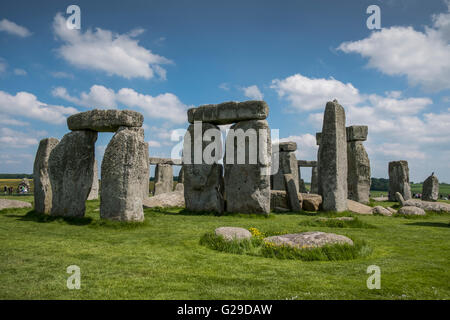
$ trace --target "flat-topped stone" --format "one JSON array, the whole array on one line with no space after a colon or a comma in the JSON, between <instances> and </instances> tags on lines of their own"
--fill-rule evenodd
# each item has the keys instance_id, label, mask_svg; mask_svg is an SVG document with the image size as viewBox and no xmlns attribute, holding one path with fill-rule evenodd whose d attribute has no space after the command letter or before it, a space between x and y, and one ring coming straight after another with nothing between
<instances>
[{"instance_id":1,"label":"flat-topped stone","mask_svg":"<svg viewBox=\"0 0 450 320\"><path fill-rule=\"evenodd\" d=\"M290 141L288 142L282 142L278 143L279 149L279 151L284 152L296 151L297 150L297 146L296 142Z\"/></svg>"},{"instance_id":2,"label":"flat-topped stone","mask_svg":"<svg viewBox=\"0 0 450 320\"><path fill-rule=\"evenodd\" d=\"M0 199L0 210L11 208L30 208L32 207L31 203L23 201L15 200L4 199Z\"/></svg>"},{"instance_id":3,"label":"flat-topped stone","mask_svg":"<svg viewBox=\"0 0 450 320\"><path fill-rule=\"evenodd\" d=\"M226 241L237 240L248 239L252 237L252 234L246 229L238 227L220 227L216 229L215 230L215 234L218 236L222 236Z\"/></svg>"},{"instance_id":4,"label":"flat-topped stone","mask_svg":"<svg viewBox=\"0 0 450 320\"><path fill-rule=\"evenodd\" d=\"M153 157L149 157L149 163L152 165L165 164L174 165L178 165L178 166L182 165L182 159L163 158Z\"/></svg>"},{"instance_id":5,"label":"flat-topped stone","mask_svg":"<svg viewBox=\"0 0 450 320\"><path fill-rule=\"evenodd\" d=\"M421 208L413 206L405 206L401 208L400 208L398 212L398 214L407 215L426 215L425 211Z\"/></svg>"},{"instance_id":6,"label":"flat-topped stone","mask_svg":"<svg viewBox=\"0 0 450 320\"><path fill-rule=\"evenodd\" d=\"M321 247L327 245L340 244L344 244L353 245L353 241L349 238L345 236L332 233L327 233L316 231L310 231L312 232L307 232L268 237L263 240L266 242L271 243L277 246L286 246L303 249L318 247Z\"/></svg>"},{"instance_id":7,"label":"flat-topped stone","mask_svg":"<svg viewBox=\"0 0 450 320\"><path fill-rule=\"evenodd\" d=\"M101 132L116 132L121 126L128 127L141 127L143 123L144 118L142 114L138 112L130 110L103 110L95 109L92 110L75 114L67 118L67 123L70 130L91 130Z\"/></svg>"},{"instance_id":8,"label":"flat-topped stone","mask_svg":"<svg viewBox=\"0 0 450 320\"><path fill-rule=\"evenodd\" d=\"M317 165L317 161L299 160L297 160L298 166L303 167L316 167Z\"/></svg>"},{"instance_id":9,"label":"flat-topped stone","mask_svg":"<svg viewBox=\"0 0 450 320\"><path fill-rule=\"evenodd\" d=\"M265 101L251 100L250 101L240 102L227 102L216 104L203 105L196 108L192 108L188 110L188 119L189 123L194 123L194 121L200 121L218 125L230 124L241 121L252 120L263 120L267 118L269 111L269 107Z\"/></svg>"},{"instance_id":10,"label":"flat-topped stone","mask_svg":"<svg viewBox=\"0 0 450 320\"><path fill-rule=\"evenodd\" d=\"M347 142L356 141L363 141L367 140L368 130L368 126L354 125L356 126L352 126L346 127Z\"/></svg>"}]
</instances>

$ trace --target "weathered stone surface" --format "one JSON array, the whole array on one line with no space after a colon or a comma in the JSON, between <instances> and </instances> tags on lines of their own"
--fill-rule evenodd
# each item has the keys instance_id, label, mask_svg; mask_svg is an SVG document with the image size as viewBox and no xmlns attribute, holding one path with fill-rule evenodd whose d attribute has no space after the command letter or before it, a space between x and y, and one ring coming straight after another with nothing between
<instances>
[{"instance_id":1,"label":"weathered stone surface","mask_svg":"<svg viewBox=\"0 0 450 320\"><path fill-rule=\"evenodd\" d=\"M321 180L320 182L321 177L319 173L320 167L320 162L321 146L320 148L321 137L322 133L321 132L317 132L319 133L316 133L316 145L318 145L317 156L317 191L316 193L320 195L323 195L322 189L322 185Z\"/></svg>"},{"instance_id":2,"label":"weathered stone surface","mask_svg":"<svg viewBox=\"0 0 450 320\"><path fill-rule=\"evenodd\" d=\"M352 200L348 199L347 202L348 210L355 213L362 214L372 214L372 207L368 206Z\"/></svg>"},{"instance_id":3,"label":"weathered stone surface","mask_svg":"<svg viewBox=\"0 0 450 320\"><path fill-rule=\"evenodd\" d=\"M306 185L303 179L299 178L299 192L302 193L307 193L308 191L306 187Z\"/></svg>"},{"instance_id":4,"label":"weathered stone surface","mask_svg":"<svg viewBox=\"0 0 450 320\"><path fill-rule=\"evenodd\" d=\"M179 172L178 177L177 183L178 182L179 184L183 184L184 182L184 169L182 166Z\"/></svg>"},{"instance_id":5,"label":"weathered stone surface","mask_svg":"<svg viewBox=\"0 0 450 320\"><path fill-rule=\"evenodd\" d=\"M349 238L345 236L332 233L327 233L316 231L310 231L312 232L307 232L292 234L287 234L278 236L274 236L270 237L264 239L265 242L271 243L277 246L288 246L301 249L305 248L309 248L320 247L327 245L340 244L346 244L353 245L353 241Z\"/></svg>"},{"instance_id":6,"label":"weathered stone surface","mask_svg":"<svg viewBox=\"0 0 450 320\"><path fill-rule=\"evenodd\" d=\"M157 164L155 170L155 180L154 195L157 195L173 191L173 169L172 165L166 164Z\"/></svg>"},{"instance_id":7,"label":"weathered stone surface","mask_svg":"<svg viewBox=\"0 0 450 320\"><path fill-rule=\"evenodd\" d=\"M174 207L185 207L185 201L183 192L177 191L173 191L175 192L171 192L145 198L143 201L143 208L150 208L159 207L163 208Z\"/></svg>"},{"instance_id":8,"label":"weathered stone surface","mask_svg":"<svg viewBox=\"0 0 450 320\"><path fill-rule=\"evenodd\" d=\"M368 130L368 126L350 126L346 128L347 142L356 141L363 141L367 140Z\"/></svg>"},{"instance_id":9,"label":"weathered stone surface","mask_svg":"<svg viewBox=\"0 0 450 320\"><path fill-rule=\"evenodd\" d=\"M321 189L323 200L322 206L325 211L334 211L339 212L347 210L347 177L348 173L347 168L347 150L345 120L345 112L343 107L335 100L332 102L328 102L325 109L321 140L319 160L319 182L321 185Z\"/></svg>"},{"instance_id":10,"label":"weathered stone surface","mask_svg":"<svg viewBox=\"0 0 450 320\"><path fill-rule=\"evenodd\" d=\"M184 195L184 184L182 183L177 183L175 187L175 191L182 192Z\"/></svg>"},{"instance_id":11,"label":"weathered stone surface","mask_svg":"<svg viewBox=\"0 0 450 320\"><path fill-rule=\"evenodd\" d=\"M320 146L321 144L322 132L317 132L316 135L316 145Z\"/></svg>"},{"instance_id":12,"label":"weathered stone surface","mask_svg":"<svg viewBox=\"0 0 450 320\"><path fill-rule=\"evenodd\" d=\"M381 206L375 206L374 208L373 206L372 213L375 214L380 214L386 216L391 216L392 214L392 212L386 208L385 208Z\"/></svg>"},{"instance_id":13,"label":"weathered stone surface","mask_svg":"<svg viewBox=\"0 0 450 320\"><path fill-rule=\"evenodd\" d=\"M149 191L150 175L149 152L149 146L147 142L144 142L144 143L140 145L142 146L143 150L145 164L142 169L143 171L143 175L145 179L144 179L142 187L143 199L146 199L149 195L150 189Z\"/></svg>"},{"instance_id":14,"label":"weathered stone surface","mask_svg":"<svg viewBox=\"0 0 450 320\"><path fill-rule=\"evenodd\" d=\"M23 201L15 200L4 199L0 199L0 210L12 208L30 208L32 207L31 203Z\"/></svg>"},{"instance_id":15,"label":"weathered stone surface","mask_svg":"<svg viewBox=\"0 0 450 320\"><path fill-rule=\"evenodd\" d=\"M123 221L144 221L143 208L143 186L148 178L146 174L146 166L148 163L145 152L144 132L142 128L135 128L121 127L115 134L110 141L105 151L101 169L101 193L100 216L105 219Z\"/></svg>"},{"instance_id":16,"label":"weathered stone surface","mask_svg":"<svg viewBox=\"0 0 450 320\"><path fill-rule=\"evenodd\" d=\"M316 194L311 194L302 193L303 205L303 210L308 211L319 211L320 207L322 203L322 198L320 195Z\"/></svg>"},{"instance_id":17,"label":"weathered stone surface","mask_svg":"<svg viewBox=\"0 0 450 320\"><path fill-rule=\"evenodd\" d=\"M422 209L418 207L412 206L405 206L401 208L400 208L398 212L398 214L409 215L426 215L425 211Z\"/></svg>"},{"instance_id":18,"label":"weathered stone surface","mask_svg":"<svg viewBox=\"0 0 450 320\"><path fill-rule=\"evenodd\" d=\"M276 161L278 161L278 171L272 175L272 190L286 190L284 178L284 174L291 174L294 180L295 178L295 184L298 191L299 189L299 170L296 157L294 152L284 152L272 153L272 164L276 166Z\"/></svg>"},{"instance_id":19,"label":"weathered stone surface","mask_svg":"<svg viewBox=\"0 0 450 320\"><path fill-rule=\"evenodd\" d=\"M425 201L414 199L404 200L403 196L398 192L397 191L396 196L396 197L400 203L404 206L413 206L424 209L424 210L438 212L450 212L450 204L441 202L437 202Z\"/></svg>"},{"instance_id":20,"label":"weathered stone surface","mask_svg":"<svg viewBox=\"0 0 450 320\"><path fill-rule=\"evenodd\" d=\"M93 169L93 180L92 184L87 200L91 200L98 199L99 187L98 170L98 166L97 161L95 158Z\"/></svg>"},{"instance_id":21,"label":"weathered stone surface","mask_svg":"<svg viewBox=\"0 0 450 320\"><path fill-rule=\"evenodd\" d=\"M355 201L365 204L369 203L369 199L371 180L370 160L366 151L361 141L352 141L347 143L348 176L347 180L348 188L348 198Z\"/></svg>"},{"instance_id":22,"label":"weathered stone surface","mask_svg":"<svg viewBox=\"0 0 450 320\"><path fill-rule=\"evenodd\" d=\"M35 157L34 165L33 169L34 191L34 205L37 212L49 214L51 210L52 202L52 191L49 176L49 169L48 160L51 152L54 148L59 142L59 140L55 138L47 138L41 140Z\"/></svg>"},{"instance_id":23,"label":"weathered stone surface","mask_svg":"<svg viewBox=\"0 0 450 320\"><path fill-rule=\"evenodd\" d=\"M195 124L189 126L184 139L183 153L184 189L184 194L186 205L186 209L193 211L211 211L220 213L224 211L224 199L223 194L224 190L223 179L223 166L216 162L209 164L205 163L205 158L201 156L200 163L195 164L195 148L199 148L200 155L214 142L207 141L201 138L207 130L217 130L217 133L220 134L220 129L214 125L206 123L202 123L200 128L195 129ZM216 150L211 150L211 156L216 156ZM220 138L218 142L221 148L221 142Z\"/></svg>"},{"instance_id":24,"label":"weathered stone surface","mask_svg":"<svg viewBox=\"0 0 450 320\"><path fill-rule=\"evenodd\" d=\"M149 163L152 165L162 164L179 165L181 166L182 164L182 159L163 158L153 157L149 157Z\"/></svg>"},{"instance_id":25,"label":"weathered stone surface","mask_svg":"<svg viewBox=\"0 0 450 320\"><path fill-rule=\"evenodd\" d=\"M227 143L225 158L225 184L227 207L227 212L254 213L268 214L270 211L270 182L271 160L271 141L269 125L266 120L251 120L236 123L231 127L226 139ZM247 139L240 139L231 134L233 129L236 134L241 130L245 133L255 132L256 136L252 136ZM241 155L245 158L243 162L239 161ZM227 154L232 151L234 156ZM253 158L254 163L249 162Z\"/></svg>"},{"instance_id":26,"label":"weathered stone surface","mask_svg":"<svg viewBox=\"0 0 450 320\"><path fill-rule=\"evenodd\" d=\"M249 231L243 228L235 227L220 227L216 229L215 228L215 233L217 236L221 236L226 240L228 241L235 240L251 239L252 235Z\"/></svg>"},{"instance_id":27,"label":"weathered stone surface","mask_svg":"<svg viewBox=\"0 0 450 320\"><path fill-rule=\"evenodd\" d=\"M85 213L85 201L86 201L93 182L95 155L95 143L97 139L97 131L75 131L67 133L51 152L48 161L50 182L52 190L52 206L50 214L54 216L83 217Z\"/></svg>"},{"instance_id":28,"label":"weathered stone surface","mask_svg":"<svg viewBox=\"0 0 450 320\"><path fill-rule=\"evenodd\" d=\"M287 192L283 190L272 190L270 191L271 195L271 201L270 199L271 210L276 211L280 211L286 212L291 211L289 203L288 198ZM301 206L305 203L300 202L300 198L301 200L303 196L308 196L308 194L304 194L298 193L299 203Z\"/></svg>"},{"instance_id":29,"label":"weathered stone surface","mask_svg":"<svg viewBox=\"0 0 450 320\"><path fill-rule=\"evenodd\" d=\"M396 214L397 212L398 211L390 207L385 208L392 214Z\"/></svg>"},{"instance_id":30,"label":"weathered stone surface","mask_svg":"<svg viewBox=\"0 0 450 320\"><path fill-rule=\"evenodd\" d=\"M297 146L296 142L290 141L286 142L280 142L279 145L279 151L282 152L292 152L297 150Z\"/></svg>"},{"instance_id":31,"label":"weathered stone surface","mask_svg":"<svg viewBox=\"0 0 450 320\"><path fill-rule=\"evenodd\" d=\"M317 167L312 167L311 178L311 188L310 192L314 194L318 194L318 171Z\"/></svg>"},{"instance_id":32,"label":"weathered stone surface","mask_svg":"<svg viewBox=\"0 0 450 320\"><path fill-rule=\"evenodd\" d=\"M295 181L292 174L284 174L284 179L288 198L288 202L290 209L294 212L296 212L301 211L302 205L302 201L301 194L298 193L298 190L295 184Z\"/></svg>"},{"instance_id":33,"label":"weathered stone surface","mask_svg":"<svg viewBox=\"0 0 450 320\"><path fill-rule=\"evenodd\" d=\"M411 193L409 181L409 173L408 162L403 160L395 161L389 162L389 201L396 201L396 192L400 192L404 199L408 200L411 199Z\"/></svg>"},{"instance_id":34,"label":"weathered stone surface","mask_svg":"<svg viewBox=\"0 0 450 320\"><path fill-rule=\"evenodd\" d=\"M230 124L241 121L252 120L263 120L267 118L269 112L269 108L266 102L253 100L254 101L236 102L226 102L219 104L202 105L196 108L192 108L188 110L188 120L191 125L195 121L200 121L218 125Z\"/></svg>"},{"instance_id":35,"label":"weathered stone surface","mask_svg":"<svg viewBox=\"0 0 450 320\"><path fill-rule=\"evenodd\" d=\"M433 174L427 178L424 182L423 184L422 195L422 200L427 201L437 201L439 196L439 182L437 177Z\"/></svg>"},{"instance_id":36,"label":"weathered stone surface","mask_svg":"<svg viewBox=\"0 0 450 320\"><path fill-rule=\"evenodd\" d=\"M130 127L141 127L143 123L144 118L142 114L138 112L130 110L103 110L95 109L88 111L75 114L67 118L67 123L70 130L90 130L102 132L116 132L121 126Z\"/></svg>"}]
</instances>

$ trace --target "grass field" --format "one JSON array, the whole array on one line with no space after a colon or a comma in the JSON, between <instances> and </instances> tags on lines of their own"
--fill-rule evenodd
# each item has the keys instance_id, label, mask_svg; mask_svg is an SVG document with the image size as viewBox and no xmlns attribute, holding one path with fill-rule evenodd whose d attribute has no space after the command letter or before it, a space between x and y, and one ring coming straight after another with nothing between
<instances>
[{"instance_id":1,"label":"grass field","mask_svg":"<svg viewBox=\"0 0 450 320\"><path fill-rule=\"evenodd\" d=\"M216 216L212 215L191 215L177 209L165 210L145 210L146 221L142 224L128 224L107 222L99 220L99 200L87 201L86 218L72 220L56 219L36 214L28 209L7 209L0 212L0 299L450 299L450 215L433 215L412 219L378 216L358 216L358 224L326 224L317 222L317 216L310 213L271 215L267 218L243 215ZM214 250L199 243L202 236L220 226L254 227L263 232L298 232L315 230L342 234L357 240L364 240L373 250L369 256L340 261L305 261L226 253ZM74 264L81 268L81 290L69 290L66 286L67 277L66 268ZM365 284L369 275L365 272L370 264L381 267L381 290L369 290ZM32 196L24 196L21 200L32 201ZM321 212L320 216L333 216ZM382 203L386 206L395 203Z\"/></svg>"}]
</instances>

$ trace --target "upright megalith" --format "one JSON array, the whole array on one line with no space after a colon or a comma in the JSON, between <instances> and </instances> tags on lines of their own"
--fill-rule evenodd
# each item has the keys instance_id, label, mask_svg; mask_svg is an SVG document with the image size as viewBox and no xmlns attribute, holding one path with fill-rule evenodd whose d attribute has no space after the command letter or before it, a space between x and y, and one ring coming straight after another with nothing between
<instances>
[{"instance_id":1,"label":"upright megalith","mask_svg":"<svg viewBox=\"0 0 450 320\"><path fill-rule=\"evenodd\" d=\"M315 167L312 167L311 176L311 183L310 192L314 194L318 194L318 171L317 166L313 166Z\"/></svg>"},{"instance_id":2,"label":"upright megalith","mask_svg":"<svg viewBox=\"0 0 450 320\"><path fill-rule=\"evenodd\" d=\"M348 172L348 177L347 181L348 185L348 198L355 201L366 204L369 202L370 186L371 182L370 167L370 160L362 142L367 139L368 130L368 126L351 126L346 128L347 134L347 150Z\"/></svg>"},{"instance_id":3,"label":"upright megalith","mask_svg":"<svg viewBox=\"0 0 450 320\"><path fill-rule=\"evenodd\" d=\"M321 138L319 159L318 163L321 189L323 200L322 206L325 211L335 211L339 212L347 210L347 177L348 173L347 168L347 144L345 122L345 109L335 100L332 102L327 102L325 110Z\"/></svg>"},{"instance_id":4,"label":"upright megalith","mask_svg":"<svg viewBox=\"0 0 450 320\"><path fill-rule=\"evenodd\" d=\"M34 188L34 207L37 212L49 214L51 210L52 202L52 192L49 175L49 157L51 152L56 146L59 142L59 140L55 138L45 138L40 141L38 149L35 158L33 170Z\"/></svg>"},{"instance_id":5,"label":"upright megalith","mask_svg":"<svg viewBox=\"0 0 450 320\"><path fill-rule=\"evenodd\" d=\"M168 164L157 164L155 170L155 178L154 183L155 181L154 195L157 195L170 192L174 191L173 190L173 169L172 165Z\"/></svg>"},{"instance_id":6,"label":"upright megalith","mask_svg":"<svg viewBox=\"0 0 450 320\"><path fill-rule=\"evenodd\" d=\"M183 161L184 193L186 209L193 211L211 211L221 213L224 211L224 199L223 194L224 190L223 179L223 165L218 163L222 155L222 142L220 129L215 124L196 122L189 126L184 137L183 154Z\"/></svg>"},{"instance_id":7,"label":"upright megalith","mask_svg":"<svg viewBox=\"0 0 450 320\"><path fill-rule=\"evenodd\" d=\"M85 213L85 202L87 199L92 185L94 174L95 152L95 143L97 139L97 132L86 130L68 132L51 152L49 159L49 174L52 191L52 207L50 213L54 216L79 217L83 217Z\"/></svg>"},{"instance_id":8,"label":"upright megalith","mask_svg":"<svg viewBox=\"0 0 450 320\"><path fill-rule=\"evenodd\" d=\"M271 162L271 139L269 126L267 120L249 120L238 122L231 127L226 138L225 171L226 210L229 212L256 213L268 214L270 211L270 184Z\"/></svg>"},{"instance_id":9,"label":"upright megalith","mask_svg":"<svg viewBox=\"0 0 450 320\"><path fill-rule=\"evenodd\" d=\"M317 157L317 194L321 195L323 194L322 189L322 185L320 181L321 177L319 172L320 168L320 152L321 146L320 148L322 132L317 132L316 135L316 145L318 146Z\"/></svg>"},{"instance_id":10,"label":"upright megalith","mask_svg":"<svg viewBox=\"0 0 450 320\"><path fill-rule=\"evenodd\" d=\"M390 162L388 167L389 171L389 201L397 201L396 196L396 192L398 192L402 195L405 200L411 199L411 193L409 181L409 173L408 162L404 160L394 161Z\"/></svg>"},{"instance_id":11,"label":"upright megalith","mask_svg":"<svg viewBox=\"0 0 450 320\"><path fill-rule=\"evenodd\" d=\"M93 176L93 180L90 192L89 193L87 200L93 200L98 199L99 188L98 169L98 164L96 159L94 162L93 171L94 169Z\"/></svg>"},{"instance_id":12,"label":"upright megalith","mask_svg":"<svg viewBox=\"0 0 450 320\"><path fill-rule=\"evenodd\" d=\"M272 167L278 168L277 172L273 173L272 178L272 190L286 190L284 174L291 174L293 179L295 180L295 186L298 192L300 192L299 183L300 179L299 176L299 172L297 160L295 154L296 149L297 151L297 144L294 142L280 142L278 145L278 152L272 151ZM274 146L271 150L275 150ZM276 161L278 161L278 165L276 165Z\"/></svg>"},{"instance_id":13,"label":"upright megalith","mask_svg":"<svg viewBox=\"0 0 450 320\"><path fill-rule=\"evenodd\" d=\"M145 163L142 168L144 177L144 182L142 186L143 192L142 196L143 196L144 201L149 195L149 191L150 173L149 152L149 144L146 142L140 145L142 146L144 155Z\"/></svg>"},{"instance_id":14,"label":"upright megalith","mask_svg":"<svg viewBox=\"0 0 450 320\"><path fill-rule=\"evenodd\" d=\"M422 200L427 201L436 201L438 200L439 192L439 181L437 177L436 177L433 172L423 183L422 196Z\"/></svg>"},{"instance_id":15,"label":"upright megalith","mask_svg":"<svg viewBox=\"0 0 450 320\"><path fill-rule=\"evenodd\" d=\"M101 170L101 197L100 212L101 218L122 221L140 221L144 220L143 209L143 186L148 178L146 168L149 162L145 152L146 144L144 141L144 132L142 128L132 127L120 127L108 144L104 154Z\"/></svg>"}]
</instances>

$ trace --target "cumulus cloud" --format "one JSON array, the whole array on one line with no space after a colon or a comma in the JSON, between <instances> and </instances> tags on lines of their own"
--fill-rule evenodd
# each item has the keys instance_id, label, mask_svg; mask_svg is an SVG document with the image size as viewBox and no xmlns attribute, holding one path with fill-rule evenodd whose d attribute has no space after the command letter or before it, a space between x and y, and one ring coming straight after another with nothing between
<instances>
[{"instance_id":1,"label":"cumulus cloud","mask_svg":"<svg viewBox=\"0 0 450 320\"><path fill-rule=\"evenodd\" d=\"M337 48L346 53L357 53L368 59L368 66L376 69L387 75L396 76L406 76L410 84L415 85L420 85L428 91L438 91L450 88L450 2L446 2L449 6L449 12L432 16L432 27L425 27L424 32L418 31L410 27L395 26L371 33L370 37L357 41L351 41L343 43Z\"/></svg>"},{"instance_id":2,"label":"cumulus cloud","mask_svg":"<svg viewBox=\"0 0 450 320\"><path fill-rule=\"evenodd\" d=\"M31 32L26 28L6 19L2 19L1 21L0 19L0 31L3 31L12 35L15 35L21 37L27 37L31 35Z\"/></svg>"},{"instance_id":3,"label":"cumulus cloud","mask_svg":"<svg viewBox=\"0 0 450 320\"><path fill-rule=\"evenodd\" d=\"M11 148L25 148L31 146L38 145L39 141L34 134L36 133L28 134L21 131L15 130L5 127L0 128L0 145L7 146Z\"/></svg>"},{"instance_id":4,"label":"cumulus cloud","mask_svg":"<svg viewBox=\"0 0 450 320\"><path fill-rule=\"evenodd\" d=\"M277 79L272 80L271 88L277 91L279 97L287 99L290 103L291 108L298 111L308 111L320 109L324 108L324 102L337 99L344 104L355 104L361 101L361 98L358 90L350 83L345 84L332 78L328 79L320 78L319 79L309 78L300 74L296 74L281 80Z\"/></svg>"},{"instance_id":5,"label":"cumulus cloud","mask_svg":"<svg viewBox=\"0 0 450 320\"><path fill-rule=\"evenodd\" d=\"M12 95L4 91L0 91L0 112L7 114L11 114L15 116L22 116L41 120L50 123L63 123L68 115L78 112L75 108L47 104L38 100L36 96L30 93L22 91L17 93L16 95Z\"/></svg>"},{"instance_id":6,"label":"cumulus cloud","mask_svg":"<svg viewBox=\"0 0 450 320\"><path fill-rule=\"evenodd\" d=\"M139 93L130 88L122 88L116 92L113 90L100 85L93 85L88 92L82 92L79 97L72 96L68 93L66 88L60 87L53 89L52 94L56 97L58 97L78 105L91 108L116 108L120 105L130 108L139 108L146 118L150 118L165 119L174 123L182 123L186 122L186 113L188 106L182 103L177 96L171 93L165 93L154 96Z\"/></svg>"},{"instance_id":7,"label":"cumulus cloud","mask_svg":"<svg viewBox=\"0 0 450 320\"><path fill-rule=\"evenodd\" d=\"M244 95L249 98L255 100L263 100L264 95L262 93L256 85L252 85L252 86L242 88L243 92L244 90Z\"/></svg>"},{"instance_id":8,"label":"cumulus cloud","mask_svg":"<svg viewBox=\"0 0 450 320\"><path fill-rule=\"evenodd\" d=\"M141 77L147 79L154 78L156 74L162 79L166 79L166 70L161 67L161 65L171 63L169 59L153 53L149 50L139 45L139 41L134 38L142 33L144 29L137 29L133 30L127 34L119 34L99 28L82 32L76 29L72 30L67 28L65 18L59 13L54 17L53 29L55 34L64 44L56 50L60 56L73 65L85 69L90 69L99 70L105 72L109 75L117 75L128 79L132 78Z\"/></svg>"}]
</instances>

